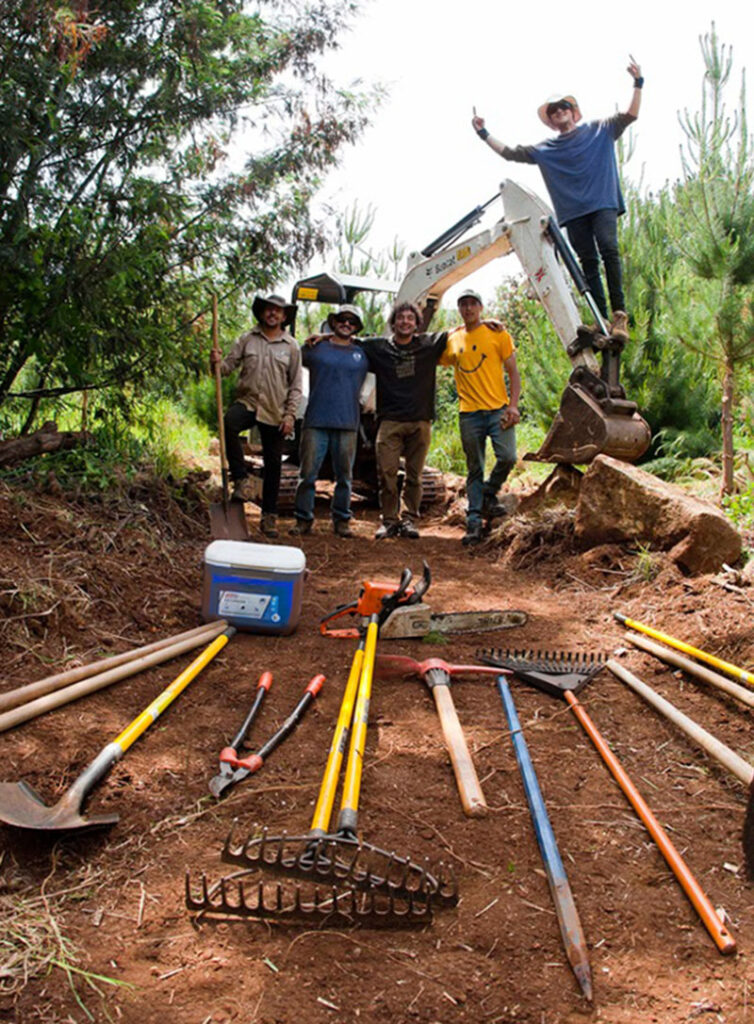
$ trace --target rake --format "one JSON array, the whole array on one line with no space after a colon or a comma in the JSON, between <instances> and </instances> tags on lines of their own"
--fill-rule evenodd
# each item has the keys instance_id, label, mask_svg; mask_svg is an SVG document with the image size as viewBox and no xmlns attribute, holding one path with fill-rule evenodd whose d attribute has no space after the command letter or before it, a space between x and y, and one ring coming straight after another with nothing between
<instances>
[{"instance_id":1,"label":"rake","mask_svg":"<svg viewBox=\"0 0 754 1024\"><path fill-rule=\"evenodd\" d=\"M359 908L354 920L393 919L398 923L431 919L432 905L451 906L457 903L456 883L452 872L441 863L434 869L426 859L421 863L358 838L358 809L376 646L380 626L404 595L413 574L405 568L396 591L382 599L382 610L371 615L370 621L354 655L309 832L305 835L272 834L268 828L237 841L235 824L226 840L221 859L244 869L230 877L242 883L256 871L267 871L313 885L315 892L307 904L298 888L290 898L280 884L272 890L272 897L265 902L258 889L252 901L236 888L237 901L216 885L209 889L203 880L200 896L193 897L188 877L186 903L190 910L244 917L269 916L307 920L315 913L351 916L353 905ZM330 827L335 794L349 732L350 742L340 810L334 832ZM423 592L421 584L414 590L419 600ZM298 912L295 908L305 906L310 909ZM338 894L333 904L332 889Z\"/></svg>"},{"instance_id":2,"label":"rake","mask_svg":"<svg viewBox=\"0 0 754 1024\"><path fill-rule=\"evenodd\" d=\"M477 652L477 658L482 662L510 670L522 680L554 696L564 697L658 847L721 953L732 954L736 948L735 940L723 923L706 895L678 851L575 695L606 666L601 656L562 652L549 653L488 649Z\"/></svg>"}]
</instances>

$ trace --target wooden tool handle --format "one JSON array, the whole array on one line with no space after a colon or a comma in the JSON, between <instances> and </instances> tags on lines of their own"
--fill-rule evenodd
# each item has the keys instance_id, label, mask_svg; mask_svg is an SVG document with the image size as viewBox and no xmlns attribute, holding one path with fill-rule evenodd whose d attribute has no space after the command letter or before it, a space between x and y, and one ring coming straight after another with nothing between
<instances>
[{"instance_id":1,"label":"wooden tool handle","mask_svg":"<svg viewBox=\"0 0 754 1024\"><path fill-rule=\"evenodd\" d=\"M470 817L481 817L486 816L488 809L454 704L449 685L434 685L432 691L447 749L450 756L464 813Z\"/></svg>"}]
</instances>

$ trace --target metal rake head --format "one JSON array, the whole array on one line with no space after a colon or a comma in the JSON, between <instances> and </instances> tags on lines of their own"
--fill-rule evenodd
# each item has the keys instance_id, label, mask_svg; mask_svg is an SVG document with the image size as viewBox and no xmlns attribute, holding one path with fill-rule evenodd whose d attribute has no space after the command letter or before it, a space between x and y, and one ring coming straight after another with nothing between
<instances>
[{"instance_id":1,"label":"metal rake head","mask_svg":"<svg viewBox=\"0 0 754 1024\"><path fill-rule=\"evenodd\" d=\"M561 697L565 691L577 693L604 668L605 660L603 655L585 654L578 652L556 651L551 652L543 651L490 648L477 651L477 658L485 664L507 669L513 672L523 680L552 695Z\"/></svg>"},{"instance_id":2,"label":"metal rake head","mask_svg":"<svg viewBox=\"0 0 754 1024\"><path fill-rule=\"evenodd\" d=\"M257 881L245 886L249 876L258 872L243 870L222 878L210 886L205 874L201 874L198 896L193 890L190 875L187 870L185 885L185 902L188 910L208 918L274 920L290 925L343 925L365 924L371 926L407 927L424 925L433 922L431 899L400 898L374 891L361 892L348 888L314 886L306 896L298 883L287 889L280 883L271 884Z\"/></svg>"},{"instance_id":3,"label":"metal rake head","mask_svg":"<svg viewBox=\"0 0 754 1024\"><path fill-rule=\"evenodd\" d=\"M313 837L307 836L270 835L265 828L260 835L251 834L245 840L235 841L235 822L226 840L221 856L224 862L239 865L247 869L262 869L312 882L321 882L351 889L384 894L402 900L429 901L442 906L454 906L458 903L457 883L452 869L441 862L432 867L428 858L421 864L366 843L336 836Z\"/></svg>"}]
</instances>

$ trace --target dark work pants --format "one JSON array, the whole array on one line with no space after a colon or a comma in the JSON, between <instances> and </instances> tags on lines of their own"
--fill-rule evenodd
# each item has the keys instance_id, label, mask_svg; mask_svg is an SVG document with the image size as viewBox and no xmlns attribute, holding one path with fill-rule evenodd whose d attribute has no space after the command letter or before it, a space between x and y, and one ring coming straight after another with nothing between
<instances>
[{"instance_id":1,"label":"dark work pants","mask_svg":"<svg viewBox=\"0 0 754 1024\"><path fill-rule=\"evenodd\" d=\"M224 418L227 454L231 478L237 483L247 476L240 433L257 425L262 443L263 463L262 513L276 514L280 481L283 444L283 436L278 427L258 422L255 413L248 410L242 403L236 402L229 407Z\"/></svg>"},{"instance_id":2,"label":"dark work pants","mask_svg":"<svg viewBox=\"0 0 754 1024\"><path fill-rule=\"evenodd\" d=\"M617 237L617 210L603 209L573 220L565 224L571 244L578 255L586 281L598 307L605 318L609 319L605 294L600 271L600 255L604 264L612 312L626 309L622 281L622 272Z\"/></svg>"}]
</instances>

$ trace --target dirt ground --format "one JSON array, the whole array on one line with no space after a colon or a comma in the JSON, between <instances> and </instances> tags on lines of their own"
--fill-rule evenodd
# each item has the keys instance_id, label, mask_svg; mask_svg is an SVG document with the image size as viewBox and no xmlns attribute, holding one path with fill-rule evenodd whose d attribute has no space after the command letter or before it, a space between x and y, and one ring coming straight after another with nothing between
<instances>
[{"instance_id":1,"label":"dirt ground","mask_svg":"<svg viewBox=\"0 0 754 1024\"><path fill-rule=\"evenodd\" d=\"M576 552L565 515L514 520L479 549L463 550L458 514L425 519L420 540L373 541L376 513L359 508L354 541L334 538L322 504L314 535L302 539L308 568L301 621L290 638L239 634L131 750L93 794L88 810L118 812L114 828L53 843L43 836L0 827L0 905L8 928L0 944L0 1021L96 1021L266 1024L371 1021L506 1024L555 1024L712 1021L754 1024L754 896L743 870L741 834L746 804L744 788L605 670L581 693L581 700L736 938L737 954L723 957L567 705L514 681L511 686L588 942L595 1002L585 1002L566 959L499 696L490 681L459 681L452 690L490 809L484 819L464 818L430 693L418 680L375 683L363 775L360 827L363 838L406 855L452 863L459 881L459 906L435 911L432 923L410 928L278 924L192 920L184 902L184 872L213 882L234 870L218 856L234 817L245 834L264 826L296 834L307 831L355 642L320 637L317 621L371 578L397 580L405 565L419 573L426 558L434 576L428 599L434 611L512 607L528 613L526 626L429 645L414 641L383 642L379 650L469 663L480 646L496 646L608 654L624 643L625 632L611 617L617 609L746 667L754 664L751 589L726 589L716 578L685 578L669 562L614 547ZM148 482L109 506L0 485L2 690L199 625L207 521L202 508ZM52 803L106 744L189 662L185 656L2 734L3 781L26 780ZM241 724L261 671L269 669L275 679L250 741L261 744L287 716L311 675L325 673L325 687L300 727L261 770L218 802L207 792L221 749ZM622 662L752 763L754 735L746 708L633 650ZM34 928L53 944L44 969L35 973L32 952L15 967L13 941L31 950Z\"/></svg>"}]
</instances>

